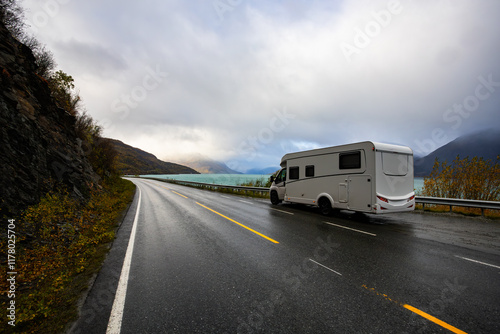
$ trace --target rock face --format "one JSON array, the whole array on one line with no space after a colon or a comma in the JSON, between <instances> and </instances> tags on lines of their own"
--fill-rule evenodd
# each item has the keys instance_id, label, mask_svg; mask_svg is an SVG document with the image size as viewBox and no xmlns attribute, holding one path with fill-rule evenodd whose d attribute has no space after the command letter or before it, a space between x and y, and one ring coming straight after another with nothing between
<instances>
[{"instance_id":1,"label":"rock face","mask_svg":"<svg viewBox=\"0 0 500 334\"><path fill-rule=\"evenodd\" d=\"M35 73L36 68L35 59L30 49L15 40L7 29L0 22L0 195L0 216L16 215L29 205L37 203L44 194L58 185L64 185L73 196L83 197L90 187L98 183L98 177L94 172L88 161L75 132L75 117L57 107L52 97L47 81Z\"/></svg>"}]
</instances>

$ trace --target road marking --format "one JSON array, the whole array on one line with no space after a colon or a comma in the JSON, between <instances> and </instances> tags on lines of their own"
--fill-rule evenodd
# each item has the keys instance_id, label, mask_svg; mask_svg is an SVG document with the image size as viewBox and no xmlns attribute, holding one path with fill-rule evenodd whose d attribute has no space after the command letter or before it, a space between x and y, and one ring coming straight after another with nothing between
<instances>
[{"instance_id":1,"label":"road marking","mask_svg":"<svg viewBox=\"0 0 500 334\"><path fill-rule=\"evenodd\" d=\"M161 185L159 185L153 182L149 181L143 181L150 184L151 184L155 186L164 188L165 189L169 190L171 189Z\"/></svg>"},{"instance_id":2,"label":"road marking","mask_svg":"<svg viewBox=\"0 0 500 334\"><path fill-rule=\"evenodd\" d=\"M294 215L294 213L293 213L286 211L273 208L269 208L272 210L288 214L290 215Z\"/></svg>"},{"instance_id":3,"label":"road marking","mask_svg":"<svg viewBox=\"0 0 500 334\"><path fill-rule=\"evenodd\" d=\"M342 228L354 231L361 233L362 233L373 236L377 237L376 236L378 235L371 233L355 229L332 223L328 222L324 222L324 223L341 228Z\"/></svg>"},{"instance_id":4,"label":"road marking","mask_svg":"<svg viewBox=\"0 0 500 334\"><path fill-rule=\"evenodd\" d=\"M172 190L172 192L178 195L187 199L188 197L181 194L177 192Z\"/></svg>"},{"instance_id":5,"label":"road marking","mask_svg":"<svg viewBox=\"0 0 500 334\"><path fill-rule=\"evenodd\" d=\"M232 222L264 238L272 242L277 244L279 242L264 235L242 224L220 213L212 209L197 202L195 202L199 205L205 208L210 211L211 211Z\"/></svg>"},{"instance_id":6,"label":"road marking","mask_svg":"<svg viewBox=\"0 0 500 334\"><path fill-rule=\"evenodd\" d=\"M308 260L320 266L325 268L326 269L331 271L338 275L342 276L342 274L328 267L323 265L323 264L317 262L311 259Z\"/></svg>"},{"instance_id":7,"label":"road marking","mask_svg":"<svg viewBox=\"0 0 500 334\"><path fill-rule=\"evenodd\" d=\"M401 306L403 304L399 302L390 298L388 295L381 293L377 292L374 288L369 288L364 284L363 283L362 287L374 293L379 296L381 296L387 300L395 303Z\"/></svg>"},{"instance_id":8,"label":"road marking","mask_svg":"<svg viewBox=\"0 0 500 334\"><path fill-rule=\"evenodd\" d=\"M451 325L420 310L408 304L404 304L390 298L386 295L378 292L373 288L369 288L365 285L362 285L362 287L368 290L373 292L379 296L383 296L385 299L395 303L403 307L428 320L433 322L446 329L454 333L459 334L467 334L467 333Z\"/></svg>"},{"instance_id":9,"label":"road marking","mask_svg":"<svg viewBox=\"0 0 500 334\"><path fill-rule=\"evenodd\" d=\"M454 333L461 334L467 334L467 333L436 318L412 306L404 303L403 307L439 325L444 328L445 328Z\"/></svg>"},{"instance_id":10,"label":"road marking","mask_svg":"<svg viewBox=\"0 0 500 334\"><path fill-rule=\"evenodd\" d=\"M220 197L228 199L232 199L232 198L227 196L221 195Z\"/></svg>"},{"instance_id":11,"label":"road marking","mask_svg":"<svg viewBox=\"0 0 500 334\"><path fill-rule=\"evenodd\" d=\"M243 200L238 200L238 201L249 204L253 204L255 203Z\"/></svg>"},{"instance_id":12,"label":"road marking","mask_svg":"<svg viewBox=\"0 0 500 334\"><path fill-rule=\"evenodd\" d=\"M454 256L468 261L469 261L477 263L488 266L493 267L499 269L500 269L500 266L498 266L491 264L475 260L468 258L463 257L456 255Z\"/></svg>"},{"instance_id":13,"label":"road marking","mask_svg":"<svg viewBox=\"0 0 500 334\"><path fill-rule=\"evenodd\" d=\"M142 193L139 187L137 186L139 193L138 205L136 210L136 214L134 220L127 249L120 276L110 316L107 327L106 334L120 334L123 316L125 300L131 263L132 255L134 247L138 219L140 210Z\"/></svg>"}]
</instances>

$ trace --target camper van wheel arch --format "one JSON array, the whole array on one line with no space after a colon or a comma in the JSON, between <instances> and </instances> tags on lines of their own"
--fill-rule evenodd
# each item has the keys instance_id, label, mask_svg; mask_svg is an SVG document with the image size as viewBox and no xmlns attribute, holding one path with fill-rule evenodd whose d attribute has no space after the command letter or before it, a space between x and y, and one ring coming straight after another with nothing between
<instances>
[{"instance_id":1,"label":"camper van wheel arch","mask_svg":"<svg viewBox=\"0 0 500 334\"><path fill-rule=\"evenodd\" d=\"M332 207L331 203L329 199L325 197L319 198L318 205L322 214L325 215L330 215L332 211Z\"/></svg>"},{"instance_id":2,"label":"camper van wheel arch","mask_svg":"<svg viewBox=\"0 0 500 334\"><path fill-rule=\"evenodd\" d=\"M276 191L272 191L270 195L271 202L273 205L277 205L282 202L279 199L279 197Z\"/></svg>"}]
</instances>

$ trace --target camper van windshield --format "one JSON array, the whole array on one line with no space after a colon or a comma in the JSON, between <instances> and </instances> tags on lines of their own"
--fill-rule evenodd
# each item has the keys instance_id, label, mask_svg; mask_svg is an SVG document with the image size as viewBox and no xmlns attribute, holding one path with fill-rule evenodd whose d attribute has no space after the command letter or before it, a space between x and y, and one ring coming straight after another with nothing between
<instances>
[{"instance_id":1,"label":"camper van windshield","mask_svg":"<svg viewBox=\"0 0 500 334\"><path fill-rule=\"evenodd\" d=\"M286 169L283 169L277 176L275 180L275 183L280 183L284 181L286 181Z\"/></svg>"},{"instance_id":2,"label":"camper van windshield","mask_svg":"<svg viewBox=\"0 0 500 334\"><path fill-rule=\"evenodd\" d=\"M392 176L405 176L408 172L408 160L409 156L405 154L392 153L386 152L382 152L382 165L384 174Z\"/></svg>"}]
</instances>

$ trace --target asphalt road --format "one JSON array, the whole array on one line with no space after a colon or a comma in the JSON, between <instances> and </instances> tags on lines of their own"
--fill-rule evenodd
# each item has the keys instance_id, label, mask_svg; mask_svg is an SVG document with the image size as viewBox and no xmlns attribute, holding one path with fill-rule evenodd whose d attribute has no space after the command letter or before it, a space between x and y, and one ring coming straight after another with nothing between
<instances>
[{"instance_id":1,"label":"asphalt road","mask_svg":"<svg viewBox=\"0 0 500 334\"><path fill-rule=\"evenodd\" d=\"M158 333L470 333L500 333L500 226L498 222L456 216L410 213L382 216L369 216L346 213L325 217L312 208L289 205L272 206L268 201L223 194L149 180L132 179L139 188L109 255L88 296L79 320L72 329L72 333ZM121 270L128 250L130 257L129 270ZM125 271L129 277L122 280L117 292L118 281Z\"/></svg>"}]
</instances>

